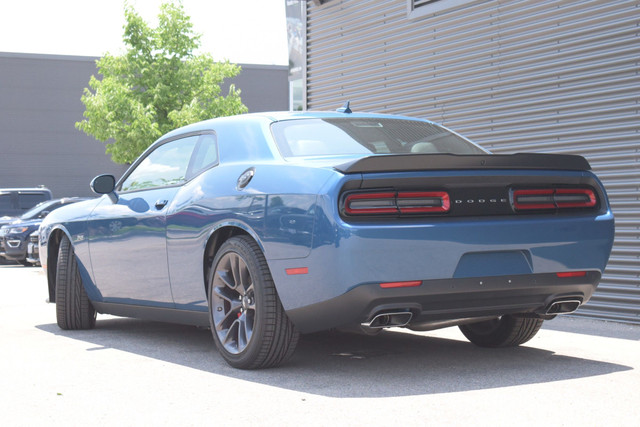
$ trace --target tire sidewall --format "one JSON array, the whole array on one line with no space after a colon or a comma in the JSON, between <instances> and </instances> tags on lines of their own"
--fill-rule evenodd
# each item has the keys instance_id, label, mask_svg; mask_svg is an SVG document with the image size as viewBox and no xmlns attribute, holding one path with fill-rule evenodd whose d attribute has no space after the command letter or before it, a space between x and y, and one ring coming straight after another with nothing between
<instances>
[{"instance_id":1,"label":"tire sidewall","mask_svg":"<svg viewBox=\"0 0 640 427\"><path fill-rule=\"evenodd\" d=\"M96 312L87 294L79 272L75 251L70 239L65 235L61 240L58 250L58 259L56 267L55 289L56 303L56 314L58 326L64 329L76 330L81 329L91 329L95 327L96 319Z\"/></svg>"},{"instance_id":2,"label":"tire sidewall","mask_svg":"<svg viewBox=\"0 0 640 427\"><path fill-rule=\"evenodd\" d=\"M220 248L214 259L208 282L209 286L208 295L209 316L212 333L216 346L223 357L232 366L245 368L250 367L260 354L267 327L267 311L265 307L266 302L265 288L270 285L263 276L257 258L258 256L246 239L239 237L234 237L225 242ZM253 284L255 303L255 313L252 337L244 350L236 354L230 353L221 342L215 327L213 316L213 281L217 266L222 258L227 254L232 252L241 257L247 266Z\"/></svg>"}]
</instances>

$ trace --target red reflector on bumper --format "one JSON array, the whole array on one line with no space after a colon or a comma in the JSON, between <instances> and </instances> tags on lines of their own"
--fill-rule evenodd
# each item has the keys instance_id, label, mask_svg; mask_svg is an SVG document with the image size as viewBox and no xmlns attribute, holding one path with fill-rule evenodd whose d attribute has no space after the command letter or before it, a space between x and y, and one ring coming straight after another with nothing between
<instances>
[{"instance_id":1,"label":"red reflector on bumper","mask_svg":"<svg viewBox=\"0 0 640 427\"><path fill-rule=\"evenodd\" d=\"M390 288L411 287L416 287L421 285L423 281L405 281L401 282L392 282L380 283L380 287L383 288Z\"/></svg>"},{"instance_id":2,"label":"red reflector on bumper","mask_svg":"<svg viewBox=\"0 0 640 427\"><path fill-rule=\"evenodd\" d=\"M586 276L586 271L575 271L573 272L559 272L557 273L557 277L561 278L572 277L582 277Z\"/></svg>"},{"instance_id":3,"label":"red reflector on bumper","mask_svg":"<svg viewBox=\"0 0 640 427\"><path fill-rule=\"evenodd\" d=\"M291 268L285 269L287 275L293 275L308 274L308 269L307 267L304 267L300 268Z\"/></svg>"}]
</instances>

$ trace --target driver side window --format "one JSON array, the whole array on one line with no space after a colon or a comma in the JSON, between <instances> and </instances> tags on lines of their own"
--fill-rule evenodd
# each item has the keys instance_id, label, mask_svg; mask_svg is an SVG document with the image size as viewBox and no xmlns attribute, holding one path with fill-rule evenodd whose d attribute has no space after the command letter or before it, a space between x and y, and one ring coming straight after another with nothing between
<instances>
[{"instance_id":1,"label":"driver side window","mask_svg":"<svg viewBox=\"0 0 640 427\"><path fill-rule=\"evenodd\" d=\"M121 191L125 192L152 188L163 187L181 184L187 180L187 171L193 150L198 140L198 135L169 142L158 147L145 158L129 175L121 185Z\"/></svg>"}]
</instances>

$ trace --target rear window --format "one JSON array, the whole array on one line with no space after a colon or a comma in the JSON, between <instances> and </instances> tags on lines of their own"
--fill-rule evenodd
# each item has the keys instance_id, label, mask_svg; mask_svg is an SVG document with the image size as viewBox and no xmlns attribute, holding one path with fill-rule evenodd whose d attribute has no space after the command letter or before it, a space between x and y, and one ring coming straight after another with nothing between
<instances>
[{"instance_id":1,"label":"rear window","mask_svg":"<svg viewBox=\"0 0 640 427\"><path fill-rule=\"evenodd\" d=\"M488 153L471 142L441 126L431 123L411 120L379 118L326 118L283 121L274 123L271 128L281 154L285 157L350 156L357 155L361 156L372 155L445 153L458 154L485 154Z\"/></svg>"},{"instance_id":2,"label":"rear window","mask_svg":"<svg viewBox=\"0 0 640 427\"><path fill-rule=\"evenodd\" d=\"M10 210L13 208L11 197L11 194L0 194L0 213L3 212Z\"/></svg>"},{"instance_id":3,"label":"rear window","mask_svg":"<svg viewBox=\"0 0 640 427\"><path fill-rule=\"evenodd\" d=\"M51 199L47 195L40 193L19 193L18 198L19 208L23 210L29 209L46 200Z\"/></svg>"}]
</instances>

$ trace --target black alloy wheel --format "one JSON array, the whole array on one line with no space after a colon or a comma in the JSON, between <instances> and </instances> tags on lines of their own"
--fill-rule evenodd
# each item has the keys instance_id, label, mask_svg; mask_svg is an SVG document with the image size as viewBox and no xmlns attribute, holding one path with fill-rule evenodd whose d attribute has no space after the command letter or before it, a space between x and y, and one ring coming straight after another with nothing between
<instances>
[{"instance_id":1,"label":"black alloy wheel","mask_svg":"<svg viewBox=\"0 0 640 427\"><path fill-rule=\"evenodd\" d=\"M214 340L223 358L233 367L244 369L266 368L276 366L291 358L298 340L299 334L285 313L278 296L264 256L256 243L247 236L235 236L222 245L213 261L212 276L209 282L209 304L211 328Z\"/></svg>"}]
</instances>

